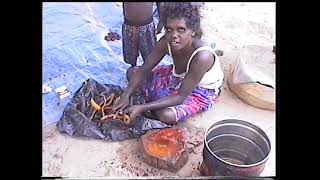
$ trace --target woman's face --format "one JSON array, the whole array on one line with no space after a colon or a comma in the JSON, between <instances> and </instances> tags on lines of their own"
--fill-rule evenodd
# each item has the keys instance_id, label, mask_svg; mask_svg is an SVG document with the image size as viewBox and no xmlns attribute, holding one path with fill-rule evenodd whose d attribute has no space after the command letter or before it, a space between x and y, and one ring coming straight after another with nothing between
<instances>
[{"instance_id":1,"label":"woman's face","mask_svg":"<svg viewBox=\"0 0 320 180\"><path fill-rule=\"evenodd\" d=\"M166 24L166 39L167 41L170 45L173 50L180 50L187 46L192 44L194 31L187 27L185 20L182 18L173 18L175 19L168 18Z\"/></svg>"}]
</instances>

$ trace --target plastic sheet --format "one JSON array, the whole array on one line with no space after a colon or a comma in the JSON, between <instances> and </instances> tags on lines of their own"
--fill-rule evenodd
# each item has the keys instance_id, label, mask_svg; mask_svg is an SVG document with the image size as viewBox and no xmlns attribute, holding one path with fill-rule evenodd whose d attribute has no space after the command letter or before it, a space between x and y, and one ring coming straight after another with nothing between
<instances>
[{"instance_id":1,"label":"plastic sheet","mask_svg":"<svg viewBox=\"0 0 320 180\"><path fill-rule=\"evenodd\" d=\"M157 129L169 127L168 125L160 121L140 116L129 124L127 124L120 120L115 119L107 121L100 126L89 118L93 111L90 103L90 99L101 94L107 95L111 95L112 92L117 96L121 95L123 89L119 86L108 84L101 84L96 81L92 79L88 79L82 86L75 94L71 100L66 106L60 119L57 124L58 131L62 133L66 133L72 136L82 136L100 139L103 139L109 141L118 141L130 139L137 138L141 136L151 129ZM137 91L132 96L133 100L133 104L141 104L145 103L145 99L142 94Z\"/></svg>"}]
</instances>

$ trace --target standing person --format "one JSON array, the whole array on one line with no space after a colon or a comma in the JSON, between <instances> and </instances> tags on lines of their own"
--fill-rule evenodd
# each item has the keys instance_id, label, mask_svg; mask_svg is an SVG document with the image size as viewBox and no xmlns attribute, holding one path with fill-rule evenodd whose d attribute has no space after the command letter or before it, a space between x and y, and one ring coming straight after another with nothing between
<instances>
[{"instance_id":1,"label":"standing person","mask_svg":"<svg viewBox=\"0 0 320 180\"><path fill-rule=\"evenodd\" d=\"M148 56L151 52L155 45L156 41L155 26L153 20L153 2L123 2L123 9L124 21L122 25L122 35L123 51L124 61L132 66L136 66L137 60L138 55L140 51L144 62Z\"/></svg>"},{"instance_id":2,"label":"standing person","mask_svg":"<svg viewBox=\"0 0 320 180\"><path fill-rule=\"evenodd\" d=\"M133 120L142 113L150 111L161 121L168 124L174 124L208 109L214 105L216 99L219 95L224 76L220 64L218 57L209 44L201 40L202 32L200 26L200 15L198 7L194 6L189 3L177 3L168 3L163 14L164 16L165 35L158 41L155 47L142 66L138 67L132 67L127 70L127 76L129 83L120 98L114 106L113 110L122 110L130 115L130 119ZM147 98L147 104L128 106L130 97L134 91L139 88L144 93ZM174 63L170 65L163 65L156 67L166 54L172 57Z\"/></svg>"},{"instance_id":3,"label":"standing person","mask_svg":"<svg viewBox=\"0 0 320 180\"><path fill-rule=\"evenodd\" d=\"M159 21L157 26L156 33L157 34L161 33L161 32L163 28L163 20L164 6L165 2L156 2L157 4L157 9L159 16Z\"/></svg>"}]
</instances>

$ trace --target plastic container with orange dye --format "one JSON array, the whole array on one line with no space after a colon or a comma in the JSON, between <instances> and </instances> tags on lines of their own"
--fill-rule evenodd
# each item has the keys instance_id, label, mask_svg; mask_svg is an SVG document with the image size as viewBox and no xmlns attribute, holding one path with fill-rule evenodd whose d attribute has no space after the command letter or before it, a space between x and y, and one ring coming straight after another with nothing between
<instances>
[{"instance_id":1,"label":"plastic container with orange dye","mask_svg":"<svg viewBox=\"0 0 320 180\"><path fill-rule=\"evenodd\" d=\"M143 135L141 139L142 147L141 145L142 151L142 156L144 161L149 164L156 167L174 172L176 172L183 167L188 160L188 154L186 146L186 140L185 133L179 128L169 128L165 129L148 131L145 135Z\"/></svg>"}]
</instances>

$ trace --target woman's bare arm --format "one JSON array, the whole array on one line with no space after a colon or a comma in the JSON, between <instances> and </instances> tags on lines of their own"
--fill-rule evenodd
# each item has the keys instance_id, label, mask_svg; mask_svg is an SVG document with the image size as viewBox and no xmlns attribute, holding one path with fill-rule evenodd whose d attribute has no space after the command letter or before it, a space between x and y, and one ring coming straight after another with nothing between
<instances>
[{"instance_id":1,"label":"woman's bare arm","mask_svg":"<svg viewBox=\"0 0 320 180\"><path fill-rule=\"evenodd\" d=\"M160 62L167 52L167 45L166 41L164 37L162 37L156 44L156 45L149 56L146 59L144 63L134 75L135 76L131 77L130 81L127 87L124 91L124 92L121 96L121 98L128 99L131 95L141 84L150 73L153 68ZM114 105L114 110L122 110L124 105L121 105L121 101L117 101L120 102Z\"/></svg>"}]
</instances>

